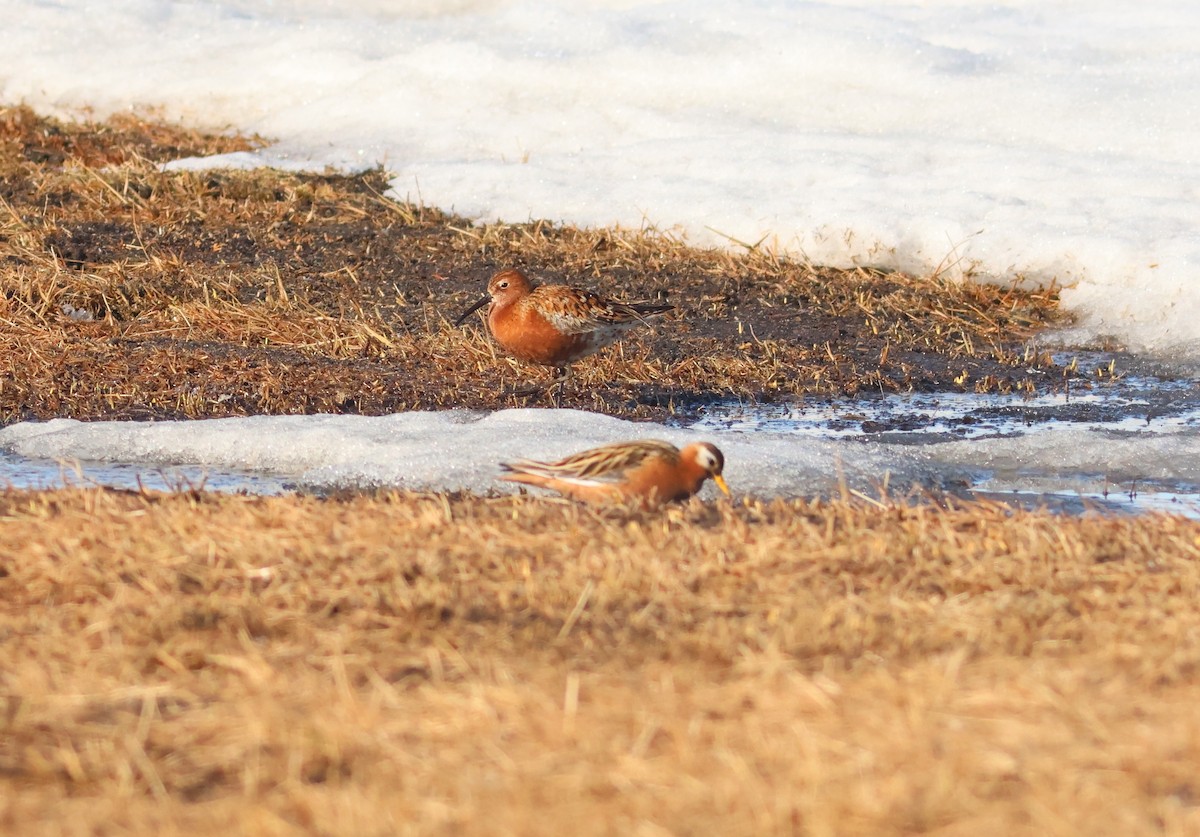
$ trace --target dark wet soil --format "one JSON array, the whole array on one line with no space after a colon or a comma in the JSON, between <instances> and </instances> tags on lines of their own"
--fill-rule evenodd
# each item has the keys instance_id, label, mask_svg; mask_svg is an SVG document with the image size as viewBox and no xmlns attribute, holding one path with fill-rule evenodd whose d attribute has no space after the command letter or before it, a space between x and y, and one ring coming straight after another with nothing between
<instances>
[{"instance_id":1,"label":"dark wet soil","mask_svg":"<svg viewBox=\"0 0 1200 837\"><path fill-rule=\"evenodd\" d=\"M676 311L616 347L579 363L563 405L637 418L662 418L723 397L772 402L804 396L907 391L1033 391L1072 376L1026 342L1059 316L1055 294L872 271L824 269L755 251L739 254L689 248L663 236L569 229L544 222L476 228L469 220L386 200L387 173L300 175L271 172L163 172L160 162L244 146L247 141L175 131L150 123L60 125L22 109L0 109L0 196L11 219L0 233L0 275L14 328L0 383L0 417L167 418L290 412L387 413L405 409L491 408L545 402L507 395L513 385L546 378L548 371L494 359L477 322L455 331L448 324L481 294L490 274L503 267L521 267L540 282L567 282L619 298L667 300ZM377 336L326 344L271 333L306 324ZM185 313L219 298L222 309L200 323ZM257 332L234 334L226 322L255 318Z\"/></svg>"}]
</instances>

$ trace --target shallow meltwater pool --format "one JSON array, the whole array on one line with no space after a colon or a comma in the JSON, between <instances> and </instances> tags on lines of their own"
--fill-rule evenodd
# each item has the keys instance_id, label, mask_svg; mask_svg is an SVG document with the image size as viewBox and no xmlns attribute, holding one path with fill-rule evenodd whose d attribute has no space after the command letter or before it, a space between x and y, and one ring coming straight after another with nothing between
<instances>
[{"instance_id":1,"label":"shallow meltwater pool","mask_svg":"<svg viewBox=\"0 0 1200 837\"><path fill-rule=\"evenodd\" d=\"M705 407L685 424L696 430L843 440L854 444L914 449L927 464L931 481L959 493L1033 506L1046 504L1069 512L1100 508L1135 512L1170 511L1200 517L1200 382L1191 377L1142 374L1032 396L965 393L906 393L784 404L716 403Z\"/></svg>"},{"instance_id":2,"label":"shallow meltwater pool","mask_svg":"<svg viewBox=\"0 0 1200 837\"><path fill-rule=\"evenodd\" d=\"M553 459L598 445L637 438L659 438L679 444L702 439L717 444L726 456L725 478L737 496L831 496L846 487L868 496L904 496L915 489L1081 513L1096 508L1122 512L1170 511L1200 518L1200 383L1192 376L1142 373L1032 396L964 393L906 393L769 404L714 401L664 424L633 422L579 410L528 408L490 412L459 410L403 413L377 417L342 415L270 416L163 422L24 422L0 428L0 483L22 488L92 485L154 490L200 490L269 494L386 488L485 493L514 490L497 479L499 463L517 458Z\"/></svg>"},{"instance_id":3,"label":"shallow meltwater pool","mask_svg":"<svg viewBox=\"0 0 1200 837\"><path fill-rule=\"evenodd\" d=\"M85 487L100 486L119 489L161 491L186 491L195 490L262 495L282 494L293 490L285 479L273 475L211 468L200 465L173 465L155 466L131 462L86 461L31 458L0 450L0 486L40 490L68 487Z\"/></svg>"}]
</instances>

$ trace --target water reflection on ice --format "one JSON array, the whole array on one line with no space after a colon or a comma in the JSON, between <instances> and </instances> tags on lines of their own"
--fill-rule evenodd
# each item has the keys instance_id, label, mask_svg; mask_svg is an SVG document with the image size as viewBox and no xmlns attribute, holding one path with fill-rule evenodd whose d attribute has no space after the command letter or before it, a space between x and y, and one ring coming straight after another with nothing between
<instances>
[{"instance_id":1,"label":"water reflection on ice","mask_svg":"<svg viewBox=\"0 0 1200 837\"><path fill-rule=\"evenodd\" d=\"M74 487L102 486L119 489L165 491L197 490L262 495L282 494L289 490L285 480L273 475L215 469L199 465L150 466L136 463L106 462L31 458L0 451L0 486L40 490Z\"/></svg>"},{"instance_id":2,"label":"water reflection on ice","mask_svg":"<svg viewBox=\"0 0 1200 837\"><path fill-rule=\"evenodd\" d=\"M918 451L928 476L939 475L944 486L961 478L969 493L1027 504L1043 503L1070 510L1098 507L1136 511L1165 510L1196 516L1200 501L1200 389L1193 379L1131 375L1092 387L1030 396L965 393L897 394L782 405L751 405L729 402L707 406L689 426L697 430L791 436L798 439L840 440L887 450Z\"/></svg>"},{"instance_id":3,"label":"water reflection on ice","mask_svg":"<svg viewBox=\"0 0 1200 837\"><path fill-rule=\"evenodd\" d=\"M271 493L384 487L485 492L513 490L495 480L498 462L517 457L554 458L588 447L624 439L655 437L681 444L698 438L716 442L727 455L727 479L736 492L765 496L827 496L847 487L873 495L885 484L901 494L913 486L1075 511L1094 506L1133 511L1168 510L1200 517L1200 393L1192 380L1163 380L1133 377L1087 391L1038 395L904 394L782 405L718 403L666 426L571 410L517 409L490 413L466 411L416 412L385 416L266 416L178 422L26 422L0 429L0 481L23 488L75 484Z\"/></svg>"}]
</instances>

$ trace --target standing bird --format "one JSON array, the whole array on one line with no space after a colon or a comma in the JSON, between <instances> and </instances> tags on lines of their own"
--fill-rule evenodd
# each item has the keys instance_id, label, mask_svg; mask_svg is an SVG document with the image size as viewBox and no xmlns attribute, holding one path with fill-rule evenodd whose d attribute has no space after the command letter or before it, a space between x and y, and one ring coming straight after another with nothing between
<instances>
[{"instance_id":1,"label":"standing bird","mask_svg":"<svg viewBox=\"0 0 1200 837\"><path fill-rule=\"evenodd\" d=\"M727 497L731 495L723 477L724 457L718 448L707 442L692 443L681 449L656 439L611 444L581 452L552 463L524 460L500 464L505 473L499 479L553 490L572 498L589 502L625 502L636 499L643 507L654 508L668 502L686 499L699 491L709 477Z\"/></svg>"},{"instance_id":2,"label":"standing bird","mask_svg":"<svg viewBox=\"0 0 1200 837\"><path fill-rule=\"evenodd\" d=\"M570 374L570 364L616 341L626 330L652 316L672 310L673 306L654 302L617 302L582 289L561 285L536 286L520 270L506 269L495 274L488 283L487 294L457 319L454 326L461 326L471 314L490 303L486 320L492 337L508 354L520 360L554 368L556 375L549 386L557 385L556 406L561 406L562 393Z\"/></svg>"}]
</instances>

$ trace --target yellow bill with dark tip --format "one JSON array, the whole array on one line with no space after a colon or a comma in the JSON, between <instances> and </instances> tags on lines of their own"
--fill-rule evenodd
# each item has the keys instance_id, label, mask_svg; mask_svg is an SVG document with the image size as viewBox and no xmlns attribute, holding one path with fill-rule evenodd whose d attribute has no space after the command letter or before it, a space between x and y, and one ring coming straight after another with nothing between
<instances>
[{"instance_id":1,"label":"yellow bill with dark tip","mask_svg":"<svg viewBox=\"0 0 1200 837\"><path fill-rule=\"evenodd\" d=\"M731 497L731 492L721 474L715 474L712 478L714 482L718 487L726 496Z\"/></svg>"}]
</instances>

